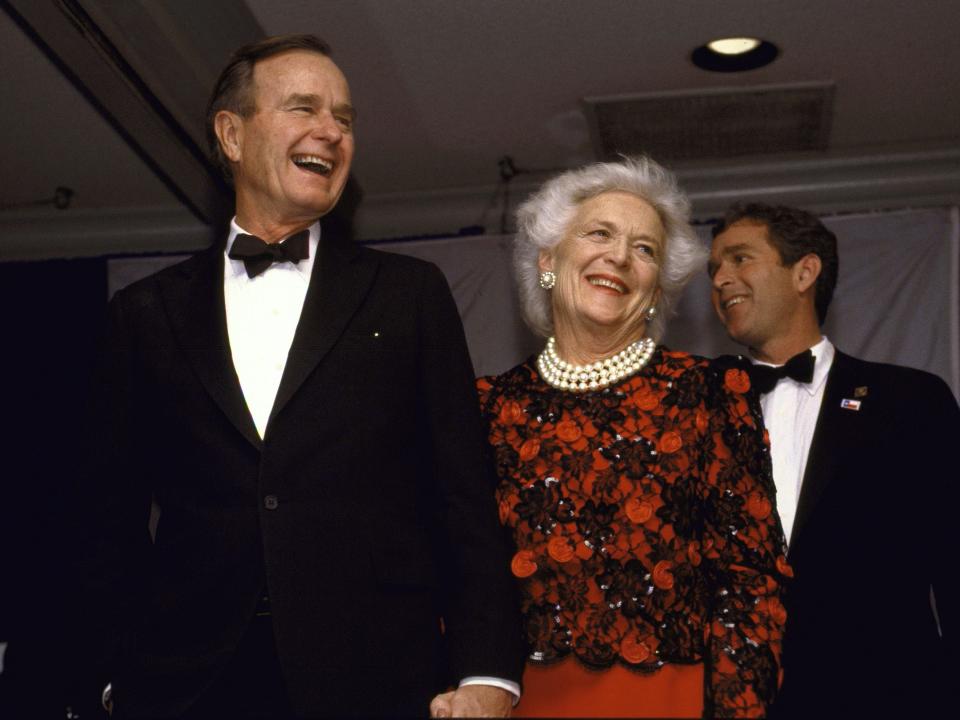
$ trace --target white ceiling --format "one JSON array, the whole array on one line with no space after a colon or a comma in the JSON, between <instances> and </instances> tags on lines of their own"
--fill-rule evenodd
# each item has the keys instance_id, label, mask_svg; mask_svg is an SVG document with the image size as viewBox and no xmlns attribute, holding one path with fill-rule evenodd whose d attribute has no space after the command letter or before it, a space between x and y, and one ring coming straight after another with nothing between
<instances>
[{"instance_id":1,"label":"white ceiling","mask_svg":"<svg viewBox=\"0 0 960 720\"><path fill-rule=\"evenodd\" d=\"M496 159L508 153L522 167L571 166L594 159L579 101L586 96L831 80L837 84L831 148L843 151L922 143L956 142L960 136L960 97L956 80L960 62L960 4L954 0L459 0L386 1L382 0L248 0L247 4L268 34L311 30L330 40L335 57L349 78L360 114L357 174L367 192L376 193L470 186L497 181ZM747 34L770 40L782 48L782 56L769 67L737 75L701 71L688 60L689 52L711 38Z\"/></svg>"},{"instance_id":2,"label":"white ceiling","mask_svg":"<svg viewBox=\"0 0 960 720\"><path fill-rule=\"evenodd\" d=\"M480 221L495 225L497 209L483 212L498 181L497 159L509 154L520 169L541 170L571 167L594 159L581 104L583 97L819 81L836 83L831 142L826 153L687 163L678 169L694 195L726 201L725 184L750 171L774 198L784 173L849 173L872 158L894 158L893 166L921 169L946 156L951 180L960 164L960 97L955 76L960 65L960 2L939 0L723 0L245 0L264 33L315 32L334 45L334 58L348 76L359 112L356 175L365 194L366 237L448 231ZM0 78L5 112L0 113L3 159L0 169L0 226L29 227L30 243L39 243L73 216L117 218L140 212L181 225L197 222L122 138L7 16L0 11ZM710 38L733 34L757 35L778 44L783 54L769 67L742 74L707 73L688 62L690 51ZM49 197L59 184L75 189L74 205L67 211L9 207ZM859 171L859 204L870 203L869 170ZM544 176L534 173L516 180L513 200ZM108 252L141 251L146 245L120 246ZM31 255L23 243L6 257ZM184 111L199 118L201 106ZM782 195L803 202L804 195ZM403 210L419 203L420 212ZM183 42L171 30L170 41Z\"/></svg>"}]
</instances>

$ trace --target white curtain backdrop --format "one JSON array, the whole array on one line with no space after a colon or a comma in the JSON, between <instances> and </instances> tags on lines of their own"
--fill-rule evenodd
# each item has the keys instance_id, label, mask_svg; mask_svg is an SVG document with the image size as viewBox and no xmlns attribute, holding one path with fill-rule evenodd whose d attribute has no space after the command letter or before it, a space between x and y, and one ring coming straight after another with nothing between
<instances>
[{"instance_id":1,"label":"white curtain backdrop","mask_svg":"<svg viewBox=\"0 0 960 720\"><path fill-rule=\"evenodd\" d=\"M941 376L960 397L960 215L956 207L894 211L829 217L823 220L839 236L840 272L837 290L828 315L825 332L842 351L867 359L921 368ZM504 371L540 349L543 343L526 329L519 315L511 265L511 238L504 236L470 237L377 244L377 248L411 255L436 263L446 274L461 313L477 374L492 374ZM663 340L672 347L708 356L741 351L728 339L710 307L708 282L705 272L690 283ZM180 258L122 258L110 262L111 292ZM709 228L698 228L705 243L709 241Z\"/></svg>"},{"instance_id":2,"label":"white curtain backdrop","mask_svg":"<svg viewBox=\"0 0 960 720\"><path fill-rule=\"evenodd\" d=\"M839 282L828 316L824 332L842 350L858 357L926 369L947 380L956 395L960 386L960 315L958 311L958 270L960 266L960 243L957 207L838 216L823 219L838 236L840 260ZM478 375L502 372L541 348L542 343L531 335L520 320L511 267L511 238L502 235L377 245L382 249L405 253L434 262L445 272L458 303ZM705 272L690 283L663 340L672 347L708 356L743 351L726 336L710 305L710 286ZM697 228L706 244L710 239L709 227Z\"/></svg>"}]
</instances>

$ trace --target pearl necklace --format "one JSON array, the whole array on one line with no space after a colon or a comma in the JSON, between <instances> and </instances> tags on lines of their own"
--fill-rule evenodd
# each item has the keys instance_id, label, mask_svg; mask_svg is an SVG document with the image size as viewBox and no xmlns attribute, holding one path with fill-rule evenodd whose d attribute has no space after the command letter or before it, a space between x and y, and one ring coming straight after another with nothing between
<instances>
[{"instance_id":1,"label":"pearl necklace","mask_svg":"<svg viewBox=\"0 0 960 720\"><path fill-rule=\"evenodd\" d=\"M554 337L550 337L544 350L537 359L537 367L543 379L552 386L561 390L580 391L601 389L617 382L639 371L648 363L656 347L655 341L650 338L644 338L630 345L612 357L583 366L572 364L561 359L556 352L556 342Z\"/></svg>"}]
</instances>

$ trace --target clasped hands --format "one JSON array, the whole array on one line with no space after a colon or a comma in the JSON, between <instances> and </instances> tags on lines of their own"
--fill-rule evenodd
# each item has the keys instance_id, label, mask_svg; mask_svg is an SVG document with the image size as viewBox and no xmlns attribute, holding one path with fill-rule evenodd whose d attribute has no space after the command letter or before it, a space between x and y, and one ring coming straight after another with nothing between
<instances>
[{"instance_id":1,"label":"clasped hands","mask_svg":"<svg viewBox=\"0 0 960 720\"><path fill-rule=\"evenodd\" d=\"M514 697L509 691L494 686L477 684L475 685L466 685L455 690L437 695L430 704L430 718L485 717L509 717L512 709Z\"/></svg>"}]
</instances>

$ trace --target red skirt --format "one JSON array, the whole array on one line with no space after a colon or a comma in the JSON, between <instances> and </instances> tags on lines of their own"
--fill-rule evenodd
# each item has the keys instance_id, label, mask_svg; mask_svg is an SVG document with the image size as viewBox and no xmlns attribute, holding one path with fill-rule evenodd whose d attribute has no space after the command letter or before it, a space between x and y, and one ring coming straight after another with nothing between
<instances>
[{"instance_id":1,"label":"red skirt","mask_svg":"<svg viewBox=\"0 0 960 720\"><path fill-rule=\"evenodd\" d=\"M639 675L617 665L603 671L587 670L573 659L569 658L559 664L547 666L528 664L524 672L522 697L512 717L623 717L656 718L700 718L703 712L704 672L702 664L690 665L666 665L651 675Z\"/></svg>"}]
</instances>

